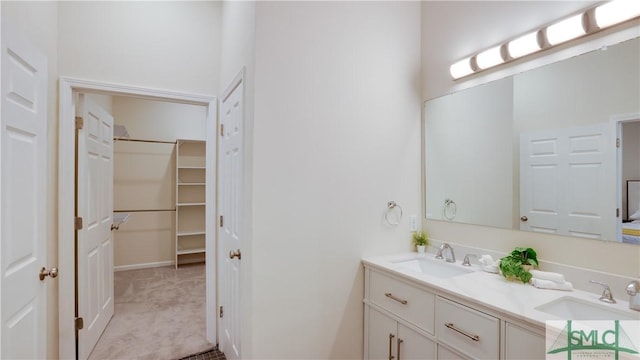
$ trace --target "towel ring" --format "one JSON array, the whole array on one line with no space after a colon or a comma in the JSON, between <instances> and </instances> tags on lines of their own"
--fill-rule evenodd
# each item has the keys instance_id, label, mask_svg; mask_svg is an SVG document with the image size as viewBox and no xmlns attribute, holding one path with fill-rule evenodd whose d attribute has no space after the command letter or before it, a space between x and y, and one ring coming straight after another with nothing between
<instances>
[{"instance_id":1,"label":"towel ring","mask_svg":"<svg viewBox=\"0 0 640 360\"><path fill-rule=\"evenodd\" d=\"M457 206L455 202L451 199L447 198L444 202L443 215L447 220L454 220L457 214Z\"/></svg>"},{"instance_id":2,"label":"towel ring","mask_svg":"<svg viewBox=\"0 0 640 360\"><path fill-rule=\"evenodd\" d=\"M399 205L394 201L389 201L387 205L387 209L385 211L384 217L386 222L390 225L392 226L396 226L400 223L403 214L402 207ZM390 215L396 214L399 210L399 215L395 216L398 219L394 219L392 215L390 220Z\"/></svg>"}]
</instances>

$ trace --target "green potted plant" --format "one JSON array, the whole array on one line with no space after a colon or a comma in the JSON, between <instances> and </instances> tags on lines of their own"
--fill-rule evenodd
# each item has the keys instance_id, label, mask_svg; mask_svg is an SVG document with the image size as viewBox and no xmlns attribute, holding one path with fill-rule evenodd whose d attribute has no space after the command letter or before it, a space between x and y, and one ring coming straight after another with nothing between
<instances>
[{"instance_id":1,"label":"green potted plant","mask_svg":"<svg viewBox=\"0 0 640 360\"><path fill-rule=\"evenodd\" d=\"M524 283L528 283L532 276L528 270L532 267L537 268L538 264L537 255L534 249L530 248L516 247L508 256L501 258L499 267L503 276L509 280L518 280Z\"/></svg>"},{"instance_id":2,"label":"green potted plant","mask_svg":"<svg viewBox=\"0 0 640 360\"><path fill-rule=\"evenodd\" d=\"M414 231L412 235L413 243L416 247L416 248L419 253L424 253L427 245L429 244L428 235L425 231L419 230L415 231Z\"/></svg>"}]
</instances>

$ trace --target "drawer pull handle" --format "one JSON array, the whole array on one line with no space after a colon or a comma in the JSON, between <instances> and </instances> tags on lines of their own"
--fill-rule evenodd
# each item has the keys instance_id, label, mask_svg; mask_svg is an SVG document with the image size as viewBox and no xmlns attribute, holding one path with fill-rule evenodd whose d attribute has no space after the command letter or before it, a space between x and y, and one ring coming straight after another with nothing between
<instances>
[{"instance_id":1,"label":"drawer pull handle","mask_svg":"<svg viewBox=\"0 0 640 360\"><path fill-rule=\"evenodd\" d=\"M445 323L445 325L446 327L455 331L473 340L474 341L480 341L480 337L477 335L471 335L464 331L455 327L453 323Z\"/></svg>"},{"instance_id":2,"label":"drawer pull handle","mask_svg":"<svg viewBox=\"0 0 640 360\"><path fill-rule=\"evenodd\" d=\"M388 360L394 360L394 356L392 354L392 343L395 336L396 335L394 335L390 333L389 336L389 353Z\"/></svg>"},{"instance_id":3,"label":"drawer pull handle","mask_svg":"<svg viewBox=\"0 0 640 360\"><path fill-rule=\"evenodd\" d=\"M401 345L403 342L403 340L399 338L397 340L397 360L401 360Z\"/></svg>"},{"instance_id":4,"label":"drawer pull handle","mask_svg":"<svg viewBox=\"0 0 640 360\"><path fill-rule=\"evenodd\" d=\"M385 293L385 296L400 303L404 305L405 305L409 302L406 300L404 300L396 297L391 293Z\"/></svg>"}]
</instances>

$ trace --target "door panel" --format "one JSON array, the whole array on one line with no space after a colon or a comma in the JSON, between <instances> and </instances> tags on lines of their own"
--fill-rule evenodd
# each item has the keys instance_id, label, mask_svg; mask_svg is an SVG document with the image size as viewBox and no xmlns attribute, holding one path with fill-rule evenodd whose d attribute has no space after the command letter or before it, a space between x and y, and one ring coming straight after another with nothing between
<instances>
[{"instance_id":1,"label":"door panel","mask_svg":"<svg viewBox=\"0 0 640 360\"><path fill-rule=\"evenodd\" d=\"M47 58L3 23L2 28L2 55L1 91L2 95L0 141L0 295L0 307L1 327L0 359L43 359L46 353L46 285L51 281L48 276L43 282L38 278L39 268L46 266L46 220L47 198L46 186L47 172Z\"/></svg>"},{"instance_id":2,"label":"door panel","mask_svg":"<svg viewBox=\"0 0 640 360\"><path fill-rule=\"evenodd\" d=\"M613 145L608 143L609 129L606 123L563 129L550 132L539 132L522 134L520 141L521 216L526 216L529 220L521 222L521 230L533 231L598 239L615 240L615 200L611 195L615 193L615 179L609 176L614 170L615 162L615 153Z\"/></svg>"},{"instance_id":3,"label":"door panel","mask_svg":"<svg viewBox=\"0 0 640 360\"><path fill-rule=\"evenodd\" d=\"M242 211L242 181L243 156L242 152L243 98L243 82L240 82L230 94L223 100L220 122L221 126L219 147L220 160L219 181L219 214L224 218L218 233L221 251L219 260L220 266L221 286L220 303L225 312L220 320L221 348L228 359L239 359L241 355L240 331L241 317L240 309L241 299L240 283L241 279L241 257L229 257L230 252L241 251L241 236L240 231Z\"/></svg>"},{"instance_id":4,"label":"door panel","mask_svg":"<svg viewBox=\"0 0 640 360\"><path fill-rule=\"evenodd\" d=\"M78 216L83 218L83 229L78 231L78 315L84 319L84 328L78 332L78 357L83 360L88 357L114 313L113 286L113 247L111 227L112 223L113 195L113 117L95 103L81 94L78 99L78 114L82 114L84 124L82 129L78 130Z\"/></svg>"}]
</instances>

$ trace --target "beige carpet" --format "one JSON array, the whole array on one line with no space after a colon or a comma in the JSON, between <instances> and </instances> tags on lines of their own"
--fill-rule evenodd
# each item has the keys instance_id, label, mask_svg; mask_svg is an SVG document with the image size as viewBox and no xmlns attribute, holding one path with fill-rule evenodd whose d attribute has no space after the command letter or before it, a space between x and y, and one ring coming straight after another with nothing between
<instances>
[{"instance_id":1,"label":"beige carpet","mask_svg":"<svg viewBox=\"0 0 640 360\"><path fill-rule=\"evenodd\" d=\"M210 349L215 345L205 341L205 264L181 265L177 271L173 266L166 267L116 272L114 278L115 314L90 356L90 360L123 359L176 359Z\"/></svg>"}]
</instances>

